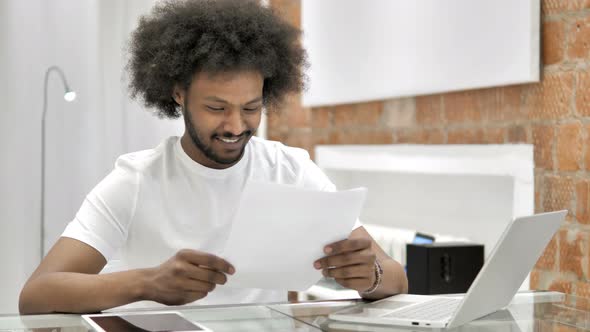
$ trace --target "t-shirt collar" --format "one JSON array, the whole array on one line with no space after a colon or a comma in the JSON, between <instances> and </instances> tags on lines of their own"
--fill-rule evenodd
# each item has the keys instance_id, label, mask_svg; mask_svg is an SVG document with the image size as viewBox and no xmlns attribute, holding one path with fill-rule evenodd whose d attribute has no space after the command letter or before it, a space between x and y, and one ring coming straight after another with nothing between
<instances>
[{"instance_id":1,"label":"t-shirt collar","mask_svg":"<svg viewBox=\"0 0 590 332\"><path fill-rule=\"evenodd\" d=\"M249 141L246 145L244 153L240 160L232 166L224 169L216 169L205 166L193 160L184 150L182 146L180 137L177 137L177 140L175 144L175 154L181 161L185 165L191 170L205 176L214 177L225 177L238 172L242 170L245 166L249 158L250 152Z\"/></svg>"}]
</instances>

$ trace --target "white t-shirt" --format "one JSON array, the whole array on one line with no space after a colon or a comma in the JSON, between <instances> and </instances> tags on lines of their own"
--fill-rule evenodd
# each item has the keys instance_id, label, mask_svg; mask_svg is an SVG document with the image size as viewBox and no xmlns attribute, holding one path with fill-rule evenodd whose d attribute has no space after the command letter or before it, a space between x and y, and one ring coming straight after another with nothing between
<instances>
[{"instance_id":1,"label":"white t-shirt","mask_svg":"<svg viewBox=\"0 0 590 332\"><path fill-rule=\"evenodd\" d=\"M225 169L210 169L192 160L184 151L178 137L169 137L154 149L127 154L119 157L112 172L89 193L73 221L68 224L62 236L77 239L97 249L109 262L103 271L114 271L157 266L172 257L178 250L186 248L217 254L223 249L228 236L232 217L246 181L252 180L294 185L302 187L332 192L336 188L323 172L312 162L305 150L286 146L280 143L253 137L247 144L243 158L232 167ZM213 292L195 304L219 304L285 301L287 293L283 291L228 288L219 285Z\"/></svg>"}]
</instances>

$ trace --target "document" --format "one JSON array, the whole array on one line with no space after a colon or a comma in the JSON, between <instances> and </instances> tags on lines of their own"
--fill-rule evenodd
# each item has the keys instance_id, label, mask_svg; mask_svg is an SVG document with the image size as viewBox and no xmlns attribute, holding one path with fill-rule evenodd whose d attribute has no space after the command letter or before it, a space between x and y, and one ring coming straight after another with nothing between
<instances>
[{"instance_id":1,"label":"document","mask_svg":"<svg viewBox=\"0 0 590 332\"><path fill-rule=\"evenodd\" d=\"M321 270L316 270L313 266L314 261L325 256L323 249L325 245L345 239L349 236L362 208L366 194L366 187L336 192L319 191L299 188L292 186L267 183L250 182L246 186L237 210L226 246L221 256L235 266L236 274L228 276L226 287L255 288L294 291L306 290L322 278Z\"/></svg>"}]
</instances>

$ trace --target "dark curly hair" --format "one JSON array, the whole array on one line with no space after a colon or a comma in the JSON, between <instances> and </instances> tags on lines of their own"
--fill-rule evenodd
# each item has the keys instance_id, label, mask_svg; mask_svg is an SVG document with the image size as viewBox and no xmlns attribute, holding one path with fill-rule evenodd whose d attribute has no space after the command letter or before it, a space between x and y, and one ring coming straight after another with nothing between
<instances>
[{"instance_id":1,"label":"dark curly hair","mask_svg":"<svg viewBox=\"0 0 590 332\"><path fill-rule=\"evenodd\" d=\"M128 49L130 57L126 67L129 75L129 90L132 98L140 98L146 107L156 109L159 117L178 118L181 114L181 109L172 97L174 85L180 84L184 89L188 89L196 72L217 73L240 70L257 70L264 76L263 95L263 103L267 110L276 110L281 104L286 94L301 91L305 84L306 54L299 41L300 31L283 20L270 9L262 6L255 0L170 0L158 3L150 14L140 18L138 27L132 34Z\"/></svg>"}]
</instances>

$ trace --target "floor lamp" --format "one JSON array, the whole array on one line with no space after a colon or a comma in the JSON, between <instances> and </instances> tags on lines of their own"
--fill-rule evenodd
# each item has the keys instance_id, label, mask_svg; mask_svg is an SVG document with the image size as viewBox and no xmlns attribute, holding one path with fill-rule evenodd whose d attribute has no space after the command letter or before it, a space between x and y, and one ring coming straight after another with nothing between
<instances>
[{"instance_id":1,"label":"floor lamp","mask_svg":"<svg viewBox=\"0 0 590 332\"><path fill-rule=\"evenodd\" d=\"M44 84L44 94L42 115L41 150L41 188L40 211L40 262L43 258L45 249L44 239L45 235L45 159L46 124L47 102L48 97L47 94L49 76L51 72L57 72L64 86L64 99L68 102L73 101L76 97L76 93L70 89L63 71L57 66L50 66L45 73Z\"/></svg>"}]
</instances>

